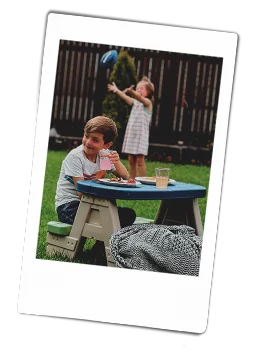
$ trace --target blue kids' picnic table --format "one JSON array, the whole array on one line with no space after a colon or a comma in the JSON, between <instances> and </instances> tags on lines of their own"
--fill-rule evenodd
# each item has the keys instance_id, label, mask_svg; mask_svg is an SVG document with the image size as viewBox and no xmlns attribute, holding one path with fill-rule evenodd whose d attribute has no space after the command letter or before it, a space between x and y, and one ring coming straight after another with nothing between
<instances>
[{"instance_id":1,"label":"blue kids' picnic table","mask_svg":"<svg viewBox=\"0 0 253 353\"><path fill-rule=\"evenodd\" d=\"M174 224L183 224L188 225L194 228L197 235L203 235L203 230L198 203L198 198L202 198L206 196L206 191L205 187L197 185L179 182L174 182L168 185L166 189L157 189L155 185L147 185L143 184L122 186L116 186L107 181L103 182L95 180L82 180L77 182L76 189L83 194L75 219L74 223L68 236L64 236L48 233L47 238L47 250L48 254L58 251L65 253L71 258L75 258L77 252L81 237L93 238L104 242L108 266L115 266L110 254L109 243L111 235L120 227L116 200L157 200L161 200L160 206L154 221L155 224L163 224L167 225Z\"/></svg>"}]
</instances>

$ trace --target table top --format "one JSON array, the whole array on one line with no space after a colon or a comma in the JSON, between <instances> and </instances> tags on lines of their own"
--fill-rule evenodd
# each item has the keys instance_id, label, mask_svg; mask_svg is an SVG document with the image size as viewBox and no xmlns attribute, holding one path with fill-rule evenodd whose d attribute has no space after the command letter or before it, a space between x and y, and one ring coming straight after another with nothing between
<instances>
[{"instance_id":1,"label":"table top","mask_svg":"<svg viewBox=\"0 0 253 353\"><path fill-rule=\"evenodd\" d=\"M133 200L161 200L165 199L188 198L202 198L206 196L206 189L205 187L193 184L178 182L176 182L172 185L168 185L167 189L157 189L155 185L151 185L141 184L140 187L128 187L105 185L96 180L81 180L77 182L76 187L77 191L86 194L108 199Z\"/></svg>"}]
</instances>

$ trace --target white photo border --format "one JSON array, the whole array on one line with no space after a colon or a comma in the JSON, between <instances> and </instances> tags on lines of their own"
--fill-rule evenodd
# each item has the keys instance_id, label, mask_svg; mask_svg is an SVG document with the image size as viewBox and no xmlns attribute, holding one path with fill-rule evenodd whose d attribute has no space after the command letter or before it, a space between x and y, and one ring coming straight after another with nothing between
<instances>
[{"instance_id":1,"label":"white photo border","mask_svg":"<svg viewBox=\"0 0 253 353\"><path fill-rule=\"evenodd\" d=\"M40 93L38 109L28 213L18 305L19 313L54 316L173 330L200 333L205 331L207 324L218 222L226 144L237 44L237 34L233 33L168 26L99 18L51 13L48 17L42 68ZM110 268L105 267L36 259L36 253L48 142L60 39L75 41L115 45L191 54L222 57L223 61L214 145L207 203L200 271L199 277Z\"/></svg>"}]
</instances>

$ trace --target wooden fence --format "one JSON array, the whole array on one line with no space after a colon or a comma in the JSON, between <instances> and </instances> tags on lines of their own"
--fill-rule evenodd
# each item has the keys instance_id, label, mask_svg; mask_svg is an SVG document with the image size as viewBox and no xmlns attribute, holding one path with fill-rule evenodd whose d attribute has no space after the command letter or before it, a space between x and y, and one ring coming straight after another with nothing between
<instances>
[{"instance_id":1,"label":"wooden fence","mask_svg":"<svg viewBox=\"0 0 253 353\"><path fill-rule=\"evenodd\" d=\"M103 54L110 49L127 50L134 61L139 79L144 75L148 76L155 85L155 100L150 137L151 145L160 144L170 145L199 146L205 147L213 141L218 103L222 64L222 58L194 55L190 54L141 49L108 45L61 40L59 44L59 51L52 114L52 123L61 135L76 136L82 136L83 128L86 121L95 116L101 114L102 103L107 93L107 85L110 74L110 69L105 70L99 67L99 62Z\"/></svg>"}]
</instances>

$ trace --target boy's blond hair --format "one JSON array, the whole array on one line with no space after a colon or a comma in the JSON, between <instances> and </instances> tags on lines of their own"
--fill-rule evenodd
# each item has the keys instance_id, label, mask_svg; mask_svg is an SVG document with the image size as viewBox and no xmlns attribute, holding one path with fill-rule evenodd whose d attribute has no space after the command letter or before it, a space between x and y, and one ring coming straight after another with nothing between
<instances>
[{"instance_id":1,"label":"boy's blond hair","mask_svg":"<svg viewBox=\"0 0 253 353\"><path fill-rule=\"evenodd\" d=\"M84 133L99 133L103 134L105 144L109 142L114 142L114 141L118 135L118 133L117 128L115 123L111 118L104 116L98 116L89 120L86 124L84 129Z\"/></svg>"}]
</instances>

